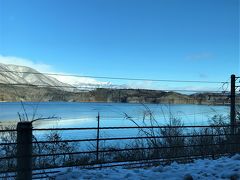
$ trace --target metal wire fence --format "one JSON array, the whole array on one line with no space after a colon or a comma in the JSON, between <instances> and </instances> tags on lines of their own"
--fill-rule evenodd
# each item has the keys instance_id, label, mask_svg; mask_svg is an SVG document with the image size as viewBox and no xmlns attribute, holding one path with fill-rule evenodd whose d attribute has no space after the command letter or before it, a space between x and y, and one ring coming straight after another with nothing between
<instances>
[{"instance_id":1,"label":"metal wire fence","mask_svg":"<svg viewBox=\"0 0 240 180\"><path fill-rule=\"evenodd\" d=\"M149 166L159 164L167 164L174 161L183 162L188 162L198 158L215 158L224 155L230 155L240 152L240 129L239 125L234 126L218 124L218 125L187 126L179 125L153 126L133 126L111 127L97 127L75 128L58 128L32 129L33 134L43 131L45 133L49 134L45 140L39 140L34 136L32 142L32 151L31 156L32 164L33 178L44 178L53 174L57 173L59 168L71 167L94 168L99 168L119 166L128 166L132 167ZM17 138L17 129L0 130L1 136L7 139L2 138L0 145L1 152L0 161L1 167L0 171L1 177L15 178L17 170L17 158L30 158L25 156L17 154L18 142L13 138ZM137 136L119 137L102 137L97 134L104 130L131 130L135 129L139 132ZM88 131L91 130L96 131L96 135L96 138L89 138L69 139L66 137L61 137L61 132L66 131L76 132L81 131ZM234 131L230 130L234 127Z\"/></svg>"}]
</instances>

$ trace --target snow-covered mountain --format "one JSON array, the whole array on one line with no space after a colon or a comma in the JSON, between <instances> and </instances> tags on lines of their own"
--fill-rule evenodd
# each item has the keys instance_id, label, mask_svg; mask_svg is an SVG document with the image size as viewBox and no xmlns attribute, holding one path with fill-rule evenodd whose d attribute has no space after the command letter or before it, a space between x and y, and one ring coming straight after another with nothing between
<instances>
[{"instance_id":1,"label":"snow-covered mountain","mask_svg":"<svg viewBox=\"0 0 240 180\"><path fill-rule=\"evenodd\" d=\"M39 72L32 68L24 66L12 65L8 64L4 64L0 63L0 83L13 84L26 84L31 85L46 86L60 88L66 90L64 89L69 89L67 88L72 86L66 83L63 83L56 79L52 77L50 77Z\"/></svg>"},{"instance_id":2,"label":"snow-covered mountain","mask_svg":"<svg viewBox=\"0 0 240 180\"><path fill-rule=\"evenodd\" d=\"M69 76L47 75L44 74L34 69L29 67L16 65L0 63L0 83L9 84L25 84L43 86L53 87L67 91L86 90L92 90L96 88L103 87L110 87L112 83L98 81L92 78L75 77Z\"/></svg>"},{"instance_id":3,"label":"snow-covered mountain","mask_svg":"<svg viewBox=\"0 0 240 180\"><path fill-rule=\"evenodd\" d=\"M90 90L98 88L110 88L112 87L112 83L111 82L97 81L97 80L93 78L83 77L77 77L68 75L62 76L56 75L52 75L50 76L64 83L66 83L72 85L73 87L77 87L79 89L88 89Z\"/></svg>"}]
</instances>

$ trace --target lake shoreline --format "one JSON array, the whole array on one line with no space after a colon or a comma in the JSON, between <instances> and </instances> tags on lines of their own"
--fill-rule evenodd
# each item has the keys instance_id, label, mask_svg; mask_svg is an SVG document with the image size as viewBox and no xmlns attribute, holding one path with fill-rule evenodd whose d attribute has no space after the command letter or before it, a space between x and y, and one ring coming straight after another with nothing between
<instances>
[{"instance_id":1,"label":"lake shoreline","mask_svg":"<svg viewBox=\"0 0 240 180\"><path fill-rule=\"evenodd\" d=\"M145 103L129 102L112 102L96 101L90 101L86 102L80 101L76 102L78 101L22 101L22 103L67 103L76 103L76 104L80 103L84 103L88 104L88 103L105 104L129 104L138 105L136 104L145 105L188 105L211 106L230 106L230 103L222 104L203 104L185 103ZM0 105L2 103L21 103L18 101L0 101Z\"/></svg>"}]
</instances>

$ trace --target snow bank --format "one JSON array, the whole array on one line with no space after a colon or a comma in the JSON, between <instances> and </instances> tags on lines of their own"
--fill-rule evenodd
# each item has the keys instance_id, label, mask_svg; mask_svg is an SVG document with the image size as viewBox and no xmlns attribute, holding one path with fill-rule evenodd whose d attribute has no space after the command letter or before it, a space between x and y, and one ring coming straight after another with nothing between
<instances>
[{"instance_id":1,"label":"snow bank","mask_svg":"<svg viewBox=\"0 0 240 180\"><path fill-rule=\"evenodd\" d=\"M150 180L161 179L181 180L202 179L206 180L223 179L228 179L235 180L240 179L240 153L230 158L226 157L220 158L216 160L211 160L207 159L201 160L197 160L193 163L185 164L179 164L175 162L168 166L160 166L143 169L137 168L139 169L125 169L120 167L116 168L112 168L92 170L87 170L75 168L70 168L56 175L56 180L80 180L84 179L103 180L114 180L120 179L145 180L152 179Z\"/></svg>"}]
</instances>

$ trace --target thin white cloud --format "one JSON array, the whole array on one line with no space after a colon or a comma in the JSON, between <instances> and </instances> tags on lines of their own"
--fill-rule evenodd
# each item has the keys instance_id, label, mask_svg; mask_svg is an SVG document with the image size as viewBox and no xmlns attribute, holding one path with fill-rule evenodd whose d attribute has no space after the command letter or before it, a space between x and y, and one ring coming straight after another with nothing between
<instances>
[{"instance_id":1,"label":"thin white cloud","mask_svg":"<svg viewBox=\"0 0 240 180\"><path fill-rule=\"evenodd\" d=\"M28 59L22 58L11 56L6 56L0 55L0 63L16 65L25 66L33 68L37 70L37 71L44 72L49 72L53 71L53 69L51 65L46 64L42 63L38 63Z\"/></svg>"},{"instance_id":2,"label":"thin white cloud","mask_svg":"<svg viewBox=\"0 0 240 180\"><path fill-rule=\"evenodd\" d=\"M63 73L55 71L53 67L51 65L42 63L38 63L33 61L29 59L22 58L11 56L6 56L0 55L0 63L7 64L23 66L29 67L34 69L42 73L50 73L59 74L68 75L67 73ZM51 77L53 77L62 82L73 85L74 86L80 86L78 85L87 86L94 85L95 87L102 86L107 86L112 84L109 82L104 82L95 80L97 79L91 78L77 77L69 76L65 76L51 75Z\"/></svg>"},{"instance_id":3,"label":"thin white cloud","mask_svg":"<svg viewBox=\"0 0 240 180\"><path fill-rule=\"evenodd\" d=\"M205 52L201 52L199 53L191 54L186 56L187 59L190 60L196 61L207 60L213 60L215 57L213 53Z\"/></svg>"},{"instance_id":4,"label":"thin white cloud","mask_svg":"<svg viewBox=\"0 0 240 180\"><path fill-rule=\"evenodd\" d=\"M156 89L155 84L151 81L131 81L126 84L128 85L125 85L126 87L136 89Z\"/></svg>"},{"instance_id":5,"label":"thin white cloud","mask_svg":"<svg viewBox=\"0 0 240 180\"><path fill-rule=\"evenodd\" d=\"M208 77L209 76L203 73L199 73L199 77L202 79L207 79Z\"/></svg>"}]
</instances>

